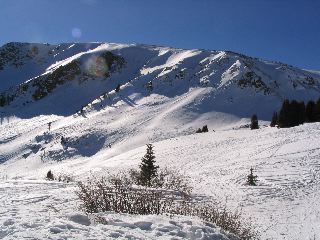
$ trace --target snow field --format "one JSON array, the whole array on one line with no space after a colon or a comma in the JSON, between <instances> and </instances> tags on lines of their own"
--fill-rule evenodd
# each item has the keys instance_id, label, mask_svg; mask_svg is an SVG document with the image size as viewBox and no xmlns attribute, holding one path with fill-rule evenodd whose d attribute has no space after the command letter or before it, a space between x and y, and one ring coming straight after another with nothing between
<instances>
[{"instance_id":1,"label":"snow field","mask_svg":"<svg viewBox=\"0 0 320 240\"><path fill-rule=\"evenodd\" d=\"M145 215L147 216L107 213L86 215L78 211L78 201L74 193L75 188L74 184L69 184L35 180L11 181L1 181L0 186L1 197L0 204L6 207L1 209L0 222L0 238L5 240L14 239L102 239L179 239L208 239L219 240L238 239L233 236L220 231L220 229L211 224L203 222L199 219L182 216L167 216Z\"/></svg>"},{"instance_id":2,"label":"snow field","mask_svg":"<svg viewBox=\"0 0 320 240\"><path fill-rule=\"evenodd\" d=\"M218 130L213 133L209 123L209 133L193 134L185 136L175 137L165 140L154 142L157 163L163 168L178 169L189 178L195 194L207 196L231 209L242 209L243 214L246 219L250 218L261 232L263 239L307 239L319 236L320 214L319 164L320 146L317 140L320 130L320 124L314 123L288 129L279 129L267 127L252 131L247 129L233 130ZM37 160L38 155L30 155L30 164L24 160L12 161L2 165L2 172L9 178L23 178L42 179L50 168L55 173L64 172L77 175L81 179L91 174L120 171L131 168L137 168L145 151L145 145L125 151L122 145L127 141L121 141L110 148L104 148L91 157L75 155L71 159L58 162L47 161L42 163ZM245 184L250 167L254 167L254 172L258 177L258 186L252 187ZM58 147L59 143L53 145Z\"/></svg>"}]
</instances>

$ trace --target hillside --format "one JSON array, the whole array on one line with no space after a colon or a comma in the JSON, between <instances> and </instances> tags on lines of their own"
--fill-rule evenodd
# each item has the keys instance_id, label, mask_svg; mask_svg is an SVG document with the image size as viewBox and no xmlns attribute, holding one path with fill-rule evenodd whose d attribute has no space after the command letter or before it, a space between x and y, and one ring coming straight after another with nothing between
<instances>
[{"instance_id":1,"label":"hillside","mask_svg":"<svg viewBox=\"0 0 320 240\"><path fill-rule=\"evenodd\" d=\"M46 44L8 43L0 48L0 105L5 106L1 110L4 116L15 115L22 118L27 118L43 114L52 114L66 116L73 114L81 108L100 96L108 94L115 101L113 91L117 85L121 85L123 100L134 106L134 101L142 99L149 95L159 95L170 99L181 96L194 95L176 110L187 108L198 115L206 113L218 112L227 113L239 118L248 117L255 111L261 119L270 120L273 111L277 110L285 98L301 100L317 99L319 95L320 76L317 72L305 71L282 63L260 60L232 52L201 50L197 49L189 50L135 44L127 45L121 44L93 43L87 44L83 43L52 45ZM212 120L218 119L212 116ZM200 88L203 92L199 93Z\"/></svg>"},{"instance_id":2,"label":"hillside","mask_svg":"<svg viewBox=\"0 0 320 240\"><path fill-rule=\"evenodd\" d=\"M320 222L319 202L319 149L318 138L320 127L318 123L303 125L288 129L278 129L268 127L273 111L279 110L284 98L303 100L318 99L320 90L320 73L303 70L281 63L262 60L227 51L187 50L137 44L83 43L52 45L48 44L10 43L0 48L0 175L1 206L8 206L0 220L4 227L0 234L7 239L13 239L24 234L27 228L33 229L34 238L42 238L55 232L57 239L68 236L75 239L95 228L97 235L88 235L99 240L116 232L113 225L106 230L108 234L102 235L104 227L95 225L85 226L89 222L81 216L73 217L77 207L72 184L47 183L43 179L48 170L75 175L78 180L98 172L115 171L137 167L145 151L145 143L154 143L158 165L162 167L177 168L189 177L196 194L214 199L230 208L242 208L245 216L252 218L261 232L262 239L316 239L320 237L318 226ZM142 221L155 224L159 220L170 229L174 229L169 219L158 219L151 217L146 220L132 219L128 216L113 216L127 224ZM251 166L260 179L257 187L250 187L244 184ZM258 115L261 129L252 131L244 127L253 113ZM185 234L193 234L196 230L206 228L196 219L191 219L197 227L182 229ZM155 231L145 233L137 224L136 237L154 238ZM53 209L48 218L43 219L40 212L53 205L59 205L58 212ZM22 215L27 211L34 225L25 225ZM209 133L195 134L196 129L208 124ZM220 231L213 227L207 231L214 234ZM126 232L128 225L124 224L120 230ZM41 206L39 211L33 207L38 202ZM27 202L18 196L26 196ZM14 216L21 217L16 222ZM46 231L42 231L43 226L47 226ZM122 238L126 235L118 232Z\"/></svg>"},{"instance_id":3,"label":"hillside","mask_svg":"<svg viewBox=\"0 0 320 240\"><path fill-rule=\"evenodd\" d=\"M318 137L320 130L320 125L316 123L287 129L279 129L267 127L255 131L244 129L219 131L172 138L162 141L154 142L157 162L161 167L168 167L172 169L178 169L188 177L194 188L194 194L208 198L212 198L231 209L240 208L246 218L250 217L261 234L261 239L317 239L320 235L318 227L320 223L319 188L319 178L320 166L318 161L320 154ZM8 198L3 198L2 206L8 206L6 212L1 221L7 220L14 209L26 208L30 210L19 210L19 216L25 211L35 211L33 214L28 213L33 222L39 222L34 228L34 236L41 237L44 231L42 225L50 226L45 232L58 230L57 236L64 236L70 234L70 229L77 228L80 220L69 219L74 214L78 214L73 185L47 183L42 180L49 169L56 173L65 173L76 175L80 178L100 172L112 172L137 167L145 151L145 145L129 151L123 151L121 144L110 149L101 150L91 157L78 155L67 159L56 159L50 154L41 160L41 151L15 161L9 161L1 166L2 179L16 179L2 182L0 188L10 195L10 199L18 199L11 203ZM58 214L50 210L52 221L42 219L31 206L41 204L43 210L48 205L56 206L59 210ZM254 187L247 186L245 182L251 166L259 178L258 186ZM54 149L67 152L58 141L49 143ZM83 141L80 149L89 154L91 144ZM31 205L16 205L20 203L28 204L18 196L26 196ZM24 218L11 224L10 228L16 229ZM82 231L89 231L94 225L90 227L81 226ZM100 228L95 227L96 236L99 240ZM103 236L110 234L115 230L111 227ZM125 223L123 223L121 230L127 232ZM10 186L14 186L15 192L9 191ZM131 221L141 221L137 217ZM25 232L24 228L19 227L20 231ZM4 151L7 147L2 147L0 151ZM7 143L0 146L9 146ZM33 128L31 123L28 128Z\"/></svg>"}]
</instances>

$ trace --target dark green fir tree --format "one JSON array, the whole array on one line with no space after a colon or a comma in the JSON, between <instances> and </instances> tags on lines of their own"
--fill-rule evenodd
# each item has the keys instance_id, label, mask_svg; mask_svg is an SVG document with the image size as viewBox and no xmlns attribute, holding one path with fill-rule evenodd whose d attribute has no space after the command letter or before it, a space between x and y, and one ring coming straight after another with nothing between
<instances>
[{"instance_id":1,"label":"dark green fir tree","mask_svg":"<svg viewBox=\"0 0 320 240\"><path fill-rule=\"evenodd\" d=\"M251 166L250 171L250 173L247 177L247 183L251 186L256 186L257 184L257 176L253 174L253 169Z\"/></svg>"},{"instance_id":2,"label":"dark green fir tree","mask_svg":"<svg viewBox=\"0 0 320 240\"><path fill-rule=\"evenodd\" d=\"M252 114L251 121L250 127L252 131L254 129L259 129L258 120L258 118L256 114L254 114L253 116Z\"/></svg>"},{"instance_id":3,"label":"dark green fir tree","mask_svg":"<svg viewBox=\"0 0 320 240\"><path fill-rule=\"evenodd\" d=\"M152 185L153 180L158 176L157 171L159 167L160 166L155 165L156 161L155 162L155 157L152 144L147 144L147 152L142 159L142 163L140 165L140 178L139 176L140 183L141 185L151 187Z\"/></svg>"}]
</instances>

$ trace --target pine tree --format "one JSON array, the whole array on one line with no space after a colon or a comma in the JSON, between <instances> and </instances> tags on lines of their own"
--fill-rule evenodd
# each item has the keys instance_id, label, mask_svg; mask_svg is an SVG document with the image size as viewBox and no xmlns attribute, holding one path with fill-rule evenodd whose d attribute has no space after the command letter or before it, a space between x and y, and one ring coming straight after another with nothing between
<instances>
[{"instance_id":1,"label":"pine tree","mask_svg":"<svg viewBox=\"0 0 320 240\"><path fill-rule=\"evenodd\" d=\"M298 109L299 115L299 124L303 124L305 121L305 115L306 111L305 107L305 103L303 101L299 103L299 111Z\"/></svg>"},{"instance_id":2,"label":"pine tree","mask_svg":"<svg viewBox=\"0 0 320 240\"><path fill-rule=\"evenodd\" d=\"M152 180L154 180L157 176L157 169L160 167L155 165L155 158L152 144L147 144L147 152L142 159L142 163L140 165L140 178L139 176L140 183L141 185L151 187L152 185Z\"/></svg>"},{"instance_id":3,"label":"pine tree","mask_svg":"<svg viewBox=\"0 0 320 240\"><path fill-rule=\"evenodd\" d=\"M247 177L247 183L251 186L256 186L256 184L258 180L257 181L257 176L255 175L253 175L253 169L251 166L250 171L250 173Z\"/></svg>"},{"instance_id":4,"label":"pine tree","mask_svg":"<svg viewBox=\"0 0 320 240\"><path fill-rule=\"evenodd\" d=\"M292 100L290 104L289 105L289 126L291 127L300 125L299 124L299 105L297 101L296 100Z\"/></svg>"},{"instance_id":5,"label":"pine tree","mask_svg":"<svg viewBox=\"0 0 320 240\"><path fill-rule=\"evenodd\" d=\"M306 108L304 102L297 102L296 100L292 100L290 103L289 100L285 100L280 111L278 118L278 123L279 127L292 127L297 126L304 123L306 118Z\"/></svg>"},{"instance_id":6,"label":"pine tree","mask_svg":"<svg viewBox=\"0 0 320 240\"><path fill-rule=\"evenodd\" d=\"M251 125L250 126L251 130L255 129L259 129L258 120L257 116L255 113L253 116L252 114L251 121Z\"/></svg>"},{"instance_id":7,"label":"pine tree","mask_svg":"<svg viewBox=\"0 0 320 240\"><path fill-rule=\"evenodd\" d=\"M279 127L283 128L285 127L289 127L288 115L290 102L289 101L288 99L287 99L283 102L282 107L279 113L278 121Z\"/></svg>"},{"instance_id":8,"label":"pine tree","mask_svg":"<svg viewBox=\"0 0 320 240\"><path fill-rule=\"evenodd\" d=\"M202 131L200 132L208 132L208 128L206 124L205 126L202 127Z\"/></svg>"},{"instance_id":9,"label":"pine tree","mask_svg":"<svg viewBox=\"0 0 320 240\"><path fill-rule=\"evenodd\" d=\"M319 98L316 104L316 121L319 122L320 122L320 98Z\"/></svg>"},{"instance_id":10,"label":"pine tree","mask_svg":"<svg viewBox=\"0 0 320 240\"><path fill-rule=\"evenodd\" d=\"M278 125L278 113L276 112L274 112L272 118L270 125L272 127L276 127L274 126Z\"/></svg>"},{"instance_id":11,"label":"pine tree","mask_svg":"<svg viewBox=\"0 0 320 240\"><path fill-rule=\"evenodd\" d=\"M315 122L317 118L316 107L316 105L314 101L309 101L306 106L306 121L309 122Z\"/></svg>"},{"instance_id":12,"label":"pine tree","mask_svg":"<svg viewBox=\"0 0 320 240\"><path fill-rule=\"evenodd\" d=\"M46 179L47 178L49 180L54 180L54 176L52 172L51 171L50 169L47 173Z\"/></svg>"}]
</instances>

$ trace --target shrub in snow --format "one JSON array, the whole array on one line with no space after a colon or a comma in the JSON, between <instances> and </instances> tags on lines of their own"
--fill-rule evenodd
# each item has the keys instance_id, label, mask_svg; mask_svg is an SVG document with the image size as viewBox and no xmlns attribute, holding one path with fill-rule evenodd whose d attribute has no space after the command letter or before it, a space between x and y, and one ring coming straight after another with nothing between
<instances>
[{"instance_id":1,"label":"shrub in snow","mask_svg":"<svg viewBox=\"0 0 320 240\"><path fill-rule=\"evenodd\" d=\"M250 173L247 177L247 183L251 186L256 186L256 184L258 180L257 181L257 176L255 175L253 175L253 168L250 168Z\"/></svg>"},{"instance_id":2,"label":"shrub in snow","mask_svg":"<svg viewBox=\"0 0 320 240\"><path fill-rule=\"evenodd\" d=\"M141 214L141 215L152 214L160 214L168 212L173 203L173 198L174 194L169 191L148 188L136 187L127 183L126 179L122 179L121 177L102 177L98 179L92 179L85 182L79 182L78 185L79 189L76 193L81 201L82 203L80 207L86 212L91 213L111 211L118 213Z\"/></svg>"},{"instance_id":3,"label":"shrub in snow","mask_svg":"<svg viewBox=\"0 0 320 240\"><path fill-rule=\"evenodd\" d=\"M145 186L151 187L152 185L152 181L158 176L157 173L159 166L155 165L155 157L152 144L147 144L147 152L142 159L142 163L140 164L140 168L139 181L140 185Z\"/></svg>"},{"instance_id":4,"label":"shrub in snow","mask_svg":"<svg viewBox=\"0 0 320 240\"><path fill-rule=\"evenodd\" d=\"M110 175L108 177L94 178L87 181L78 183L78 189L76 193L81 201L81 209L88 213L108 212L111 211L118 213L137 214L143 215L154 214L163 214L193 216L198 217L203 220L214 224L234 234L241 239L255 239L256 233L251 226L244 223L239 212L229 212L225 207L220 208L216 203L200 202L195 201L191 198L172 190L157 188L152 188L137 186L131 183L131 178L124 174Z\"/></svg>"},{"instance_id":5,"label":"shrub in snow","mask_svg":"<svg viewBox=\"0 0 320 240\"><path fill-rule=\"evenodd\" d=\"M57 178L58 181L60 182L64 182L68 183L74 181L74 178L71 174L67 173L60 173Z\"/></svg>"},{"instance_id":6,"label":"shrub in snow","mask_svg":"<svg viewBox=\"0 0 320 240\"><path fill-rule=\"evenodd\" d=\"M212 223L221 228L235 235L240 239L247 240L254 239L258 239L258 232L254 230L254 227L250 224L245 222L241 216L241 212L237 211L233 212L227 210L226 207L221 207L216 204L211 202L201 203L191 203L185 202L175 207L177 207L172 210L171 214L176 214L188 216L193 216L198 217L203 220L207 222Z\"/></svg>"},{"instance_id":7,"label":"shrub in snow","mask_svg":"<svg viewBox=\"0 0 320 240\"><path fill-rule=\"evenodd\" d=\"M255 113L253 116L252 114L251 121L251 125L250 126L251 130L255 129L259 129L258 120L257 116Z\"/></svg>"},{"instance_id":8,"label":"shrub in snow","mask_svg":"<svg viewBox=\"0 0 320 240\"><path fill-rule=\"evenodd\" d=\"M51 170L50 169L47 173L46 178L48 180L54 180L54 176Z\"/></svg>"},{"instance_id":9,"label":"shrub in snow","mask_svg":"<svg viewBox=\"0 0 320 240\"><path fill-rule=\"evenodd\" d=\"M164 169L159 171L158 173L158 177L154 179L153 186L157 188L168 189L173 190L184 196L188 196L192 193L192 188L189 183L185 176L180 173L179 171L175 170L170 170L166 168Z\"/></svg>"},{"instance_id":10,"label":"shrub in snow","mask_svg":"<svg viewBox=\"0 0 320 240\"><path fill-rule=\"evenodd\" d=\"M175 170L170 170L166 168L158 170L157 178L156 176L151 182L151 187L156 188L166 189L169 190L173 190L180 194L181 195L187 196L191 194L192 190L192 188L184 175L182 175L179 171ZM140 181L139 180L140 172L134 169L130 169L127 175L125 174L124 173L121 177L122 179L126 178L127 183L130 184L141 185Z\"/></svg>"},{"instance_id":11,"label":"shrub in snow","mask_svg":"<svg viewBox=\"0 0 320 240\"><path fill-rule=\"evenodd\" d=\"M255 239L256 233L251 226L244 223L239 212L231 212L226 210L226 208L221 208L215 203L201 202L195 201L191 196L191 188L183 175L175 171L171 171L167 169L160 171L155 164L155 158L152 145L147 143L147 154L143 157L139 170L130 170L129 173L122 173L89 179L85 182L78 182L78 189L76 193L81 202L80 208L88 213L95 213L112 211L117 213L138 214L142 215L155 214L159 214L182 215L199 217L205 221L213 223L225 230L229 231L241 239Z\"/></svg>"}]
</instances>

